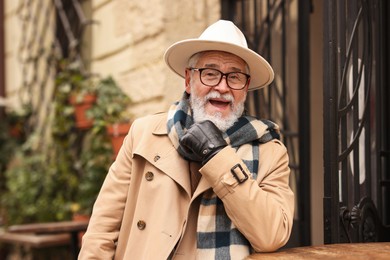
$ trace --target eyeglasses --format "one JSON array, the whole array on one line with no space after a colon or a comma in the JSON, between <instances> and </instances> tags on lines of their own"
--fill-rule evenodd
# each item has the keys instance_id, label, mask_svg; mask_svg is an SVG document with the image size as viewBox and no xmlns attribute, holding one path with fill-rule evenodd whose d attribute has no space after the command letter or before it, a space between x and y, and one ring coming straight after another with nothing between
<instances>
[{"instance_id":1,"label":"eyeglasses","mask_svg":"<svg viewBox=\"0 0 390 260\"><path fill-rule=\"evenodd\" d=\"M234 72L224 73L216 69L208 68L188 68L191 70L195 71L199 71L200 79L201 83L205 85L210 87L214 87L221 83L223 76L226 76L226 80L228 87L235 90L239 90L243 89L246 85L250 76L250 75L240 72Z\"/></svg>"}]
</instances>

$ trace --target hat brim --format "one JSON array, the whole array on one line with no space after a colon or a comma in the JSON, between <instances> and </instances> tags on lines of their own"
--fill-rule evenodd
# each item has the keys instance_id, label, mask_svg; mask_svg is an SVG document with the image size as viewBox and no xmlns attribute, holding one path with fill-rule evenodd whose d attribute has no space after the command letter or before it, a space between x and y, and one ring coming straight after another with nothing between
<instances>
[{"instance_id":1,"label":"hat brim","mask_svg":"<svg viewBox=\"0 0 390 260\"><path fill-rule=\"evenodd\" d=\"M206 40L194 39L188 39L186 40L180 41L170 46L166 51L164 55L165 61L170 68L181 77L185 77L185 69L188 65L189 58L196 53L204 51L222 51L231 53L236 55L243 59L247 64L250 70L251 79L248 90L253 90L260 89L270 84L274 78L274 73L272 68L266 60L258 54L250 49L233 44L222 42Z\"/></svg>"}]
</instances>

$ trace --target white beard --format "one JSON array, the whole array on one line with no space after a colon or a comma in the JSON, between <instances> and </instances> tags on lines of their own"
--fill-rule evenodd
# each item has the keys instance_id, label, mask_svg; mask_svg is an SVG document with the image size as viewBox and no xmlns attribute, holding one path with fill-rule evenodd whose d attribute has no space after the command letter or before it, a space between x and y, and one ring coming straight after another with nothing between
<instances>
[{"instance_id":1,"label":"white beard","mask_svg":"<svg viewBox=\"0 0 390 260\"><path fill-rule=\"evenodd\" d=\"M241 102L236 105L232 105L234 100L233 96L229 94L225 94L221 95L219 92L215 91L210 92L203 98L197 96L193 88L192 87L190 98L191 103L194 122L198 122L206 120L210 120L216 125L218 129L224 132L232 126L238 119L242 114L244 110L244 102ZM232 113L226 117L222 117L222 113L218 112L212 114L208 114L205 109L206 104L210 98L222 98L227 100L231 102L230 105L232 109Z\"/></svg>"}]
</instances>

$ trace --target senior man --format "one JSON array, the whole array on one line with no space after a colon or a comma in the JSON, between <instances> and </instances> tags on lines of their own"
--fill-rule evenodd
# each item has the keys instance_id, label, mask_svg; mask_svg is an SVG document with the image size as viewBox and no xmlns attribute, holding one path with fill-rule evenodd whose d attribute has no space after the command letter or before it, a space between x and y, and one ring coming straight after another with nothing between
<instances>
[{"instance_id":1,"label":"senior man","mask_svg":"<svg viewBox=\"0 0 390 260\"><path fill-rule=\"evenodd\" d=\"M248 91L262 88L270 84L274 76L273 70L266 60L248 48L244 34L230 21L220 20L207 28L199 38L180 41L169 47L164 55L167 65L175 72L185 78L185 90L181 100L171 106L168 112L152 115L137 119L133 124L114 163L111 167L95 203L89 226L82 243L79 259L242 259L254 252L267 252L277 250L288 241L292 228L294 205L294 196L289 186L289 175L288 156L285 146L278 140L279 134L278 126L270 121L257 119L245 114L244 104Z\"/></svg>"}]
</instances>

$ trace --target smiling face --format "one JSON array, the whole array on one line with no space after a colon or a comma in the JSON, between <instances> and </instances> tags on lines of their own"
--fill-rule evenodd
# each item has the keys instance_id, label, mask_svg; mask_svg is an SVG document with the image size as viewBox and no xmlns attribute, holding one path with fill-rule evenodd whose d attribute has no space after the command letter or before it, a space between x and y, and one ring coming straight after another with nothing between
<instances>
[{"instance_id":1,"label":"smiling face","mask_svg":"<svg viewBox=\"0 0 390 260\"><path fill-rule=\"evenodd\" d=\"M190 99L195 122L206 120L210 120L222 131L224 131L234 124L244 111L244 104L248 89L249 81L243 89L239 90L234 90L228 87L226 80L226 77L223 77L219 84L213 87L210 87L203 84L200 79L199 71L189 70L187 68L185 81L186 83L186 92L190 94ZM189 64L194 68L214 68L224 73L235 72L240 72L247 73L247 67L245 62L240 57L226 52L216 51L209 51L200 54L194 64Z\"/></svg>"}]
</instances>

